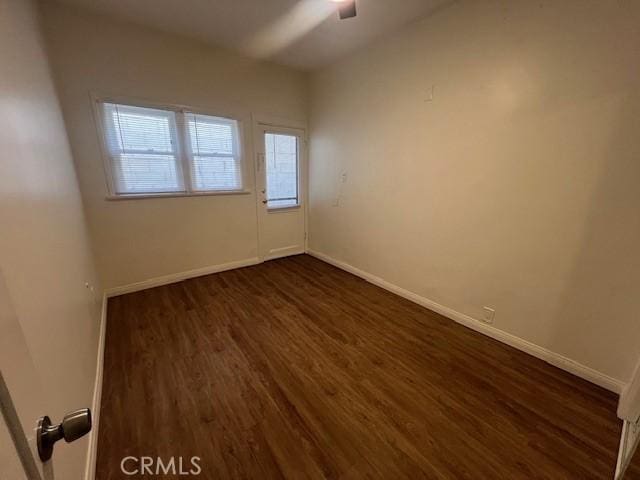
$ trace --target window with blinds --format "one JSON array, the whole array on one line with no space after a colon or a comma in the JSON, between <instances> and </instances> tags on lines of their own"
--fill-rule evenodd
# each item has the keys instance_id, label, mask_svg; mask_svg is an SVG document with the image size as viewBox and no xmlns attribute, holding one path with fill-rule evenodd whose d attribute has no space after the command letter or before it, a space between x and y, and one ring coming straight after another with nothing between
<instances>
[{"instance_id":1,"label":"window with blinds","mask_svg":"<svg viewBox=\"0 0 640 480\"><path fill-rule=\"evenodd\" d=\"M233 120L191 113L185 114L190 146L189 152L192 184L192 188L196 191L229 190L236 190L241 188L240 177L240 161L238 139L237 122Z\"/></svg>"},{"instance_id":2,"label":"window with blinds","mask_svg":"<svg viewBox=\"0 0 640 480\"><path fill-rule=\"evenodd\" d=\"M153 108L101 102L105 147L108 157L111 176L111 185L114 195L181 194L216 192L229 192L242 190L241 154L238 121L231 119L211 116L180 110Z\"/></svg>"}]
</instances>

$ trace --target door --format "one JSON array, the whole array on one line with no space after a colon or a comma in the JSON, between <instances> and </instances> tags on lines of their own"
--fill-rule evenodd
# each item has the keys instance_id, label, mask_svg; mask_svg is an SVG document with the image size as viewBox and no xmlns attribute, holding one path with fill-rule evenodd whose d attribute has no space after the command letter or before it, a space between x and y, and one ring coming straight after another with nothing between
<instances>
[{"instance_id":1,"label":"door","mask_svg":"<svg viewBox=\"0 0 640 480\"><path fill-rule=\"evenodd\" d=\"M19 458L4 418L0 414L0 478L3 479L28 480Z\"/></svg>"},{"instance_id":2,"label":"door","mask_svg":"<svg viewBox=\"0 0 640 480\"><path fill-rule=\"evenodd\" d=\"M0 268L0 446L2 450L0 457L0 479L54 480L53 448L56 442L63 439L67 442L71 442L85 435L91 428L91 412L87 409L72 411L63 418L61 423L51 422L45 414L51 410L18 318L13 307L13 302L5 281L3 273ZM56 448L65 448L61 444Z\"/></svg>"},{"instance_id":3,"label":"door","mask_svg":"<svg viewBox=\"0 0 640 480\"><path fill-rule=\"evenodd\" d=\"M53 469L48 467L45 471L42 463L38 461L35 430L37 419L44 414L45 408L42 387L20 326L1 270L0 272L0 419L3 423L4 434L2 441L2 448L11 441L13 448L0 458L0 479L11 478L18 467L15 460L19 460L25 478L29 480L53 479Z\"/></svg>"},{"instance_id":4,"label":"door","mask_svg":"<svg viewBox=\"0 0 640 480\"><path fill-rule=\"evenodd\" d=\"M256 171L259 255L261 260L268 260L305 252L306 232L306 190L307 186L306 175L306 148L305 133L302 129L271 125L265 123L255 122Z\"/></svg>"}]
</instances>

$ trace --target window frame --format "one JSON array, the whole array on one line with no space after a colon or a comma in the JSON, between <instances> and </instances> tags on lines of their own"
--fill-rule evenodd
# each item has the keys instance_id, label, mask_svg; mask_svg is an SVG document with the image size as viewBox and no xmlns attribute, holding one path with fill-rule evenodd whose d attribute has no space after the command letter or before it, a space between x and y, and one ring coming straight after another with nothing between
<instances>
[{"instance_id":1,"label":"window frame","mask_svg":"<svg viewBox=\"0 0 640 480\"><path fill-rule=\"evenodd\" d=\"M99 141L107 189L106 200L123 200L153 198L243 195L250 194L251 190L247 185L248 180L246 160L248 158L245 137L244 122L237 116L186 105L163 103L129 98L98 95L91 93L90 98ZM176 116L177 160L183 183L184 189L179 191L161 192L117 193L113 161L106 142L106 128L104 122L103 103L109 103L134 107L147 108L170 111L174 112ZM185 142L189 140L188 127L185 122L179 120L177 116L182 115L184 120L187 113L216 117L235 122L237 126L237 142L239 150L238 163L239 161L240 188L232 190L196 190L192 184L191 171L193 167Z\"/></svg>"}]
</instances>

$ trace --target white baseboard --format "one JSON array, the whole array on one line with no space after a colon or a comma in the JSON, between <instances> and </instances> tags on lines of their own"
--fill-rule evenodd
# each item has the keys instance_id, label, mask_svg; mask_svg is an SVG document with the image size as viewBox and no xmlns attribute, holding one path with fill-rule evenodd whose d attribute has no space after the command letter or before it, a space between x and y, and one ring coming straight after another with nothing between
<instances>
[{"instance_id":1,"label":"white baseboard","mask_svg":"<svg viewBox=\"0 0 640 480\"><path fill-rule=\"evenodd\" d=\"M334 266L360 277L369 282L391 292L396 294L465 326L547 362L588 381L618 394L623 390L625 383L575 361L560 354L556 353L466 315L402 288L344 262L340 261L320 252L309 250L308 254Z\"/></svg>"},{"instance_id":2,"label":"white baseboard","mask_svg":"<svg viewBox=\"0 0 640 480\"><path fill-rule=\"evenodd\" d=\"M104 362L104 356L106 335L107 311L108 298L105 292L103 295L100 321L96 369L94 388L91 411L92 413L92 429L89 435L89 439L85 472L85 480L94 480L96 467L99 423L101 403Z\"/></svg>"},{"instance_id":3,"label":"white baseboard","mask_svg":"<svg viewBox=\"0 0 640 480\"><path fill-rule=\"evenodd\" d=\"M248 259L242 260L216 265L201 268L153 278L146 280L126 285L106 289L105 293L108 298L134 292L182 281L188 279L220 272L254 265L262 262L256 257Z\"/></svg>"}]
</instances>

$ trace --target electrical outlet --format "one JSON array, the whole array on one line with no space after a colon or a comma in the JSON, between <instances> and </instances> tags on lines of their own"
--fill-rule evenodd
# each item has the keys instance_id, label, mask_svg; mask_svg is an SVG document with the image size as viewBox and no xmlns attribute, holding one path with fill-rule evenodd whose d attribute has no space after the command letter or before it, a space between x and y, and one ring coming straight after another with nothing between
<instances>
[{"instance_id":1,"label":"electrical outlet","mask_svg":"<svg viewBox=\"0 0 640 480\"><path fill-rule=\"evenodd\" d=\"M493 324L495 316L495 310L489 307L484 306L486 307L483 308L484 312L483 321L484 322L488 324Z\"/></svg>"}]
</instances>

